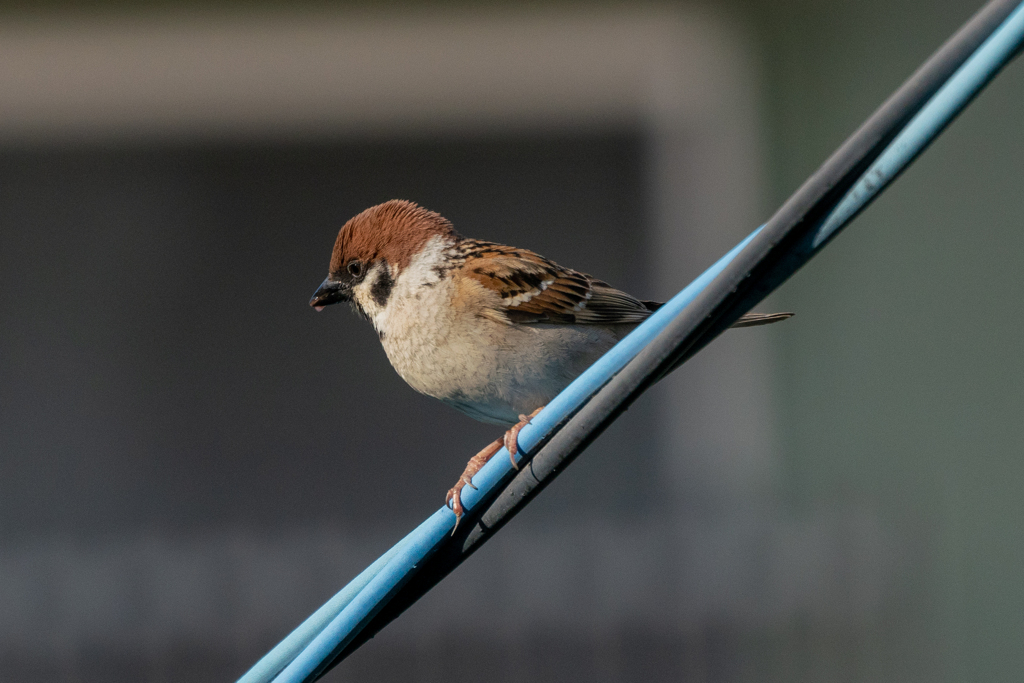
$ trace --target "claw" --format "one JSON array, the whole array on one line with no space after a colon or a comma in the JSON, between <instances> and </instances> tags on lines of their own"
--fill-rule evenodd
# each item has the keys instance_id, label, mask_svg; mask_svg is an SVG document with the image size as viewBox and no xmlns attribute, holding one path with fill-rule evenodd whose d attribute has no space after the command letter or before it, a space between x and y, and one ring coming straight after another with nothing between
<instances>
[{"instance_id":1,"label":"claw","mask_svg":"<svg viewBox=\"0 0 1024 683\"><path fill-rule=\"evenodd\" d=\"M460 481L456 486L452 488L447 492L446 499L446 504L454 513L456 517L456 521L452 531L453 536L464 512L461 502L461 497L460 493L463 482Z\"/></svg>"},{"instance_id":2,"label":"claw","mask_svg":"<svg viewBox=\"0 0 1024 683\"><path fill-rule=\"evenodd\" d=\"M465 469L458 481L446 494L446 505L456 514L456 522L452 532L454 535L464 511L461 501L461 491L466 485L476 490L477 488L472 482L472 478L503 445L503 441L499 438L490 444L469 460Z\"/></svg>"},{"instance_id":3,"label":"claw","mask_svg":"<svg viewBox=\"0 0 1024 683\"><path fill-rule=\"evenodd\" d=\"M516 462L515 457L518 451L518 445L517 443L518 433L521 428L518 424L506 432L503 438L503 443L509 454L511 464L514 469L518 470L519 468Z\"/></svg>"},{"instance_id":4,"label":"claw","mask_svg":"<svg viewBox=\"0 0 1024 683\"><path fill-rule=\"evenodd\" d=\"M519 433L526 425L531 424L531 420L545 407L541 406L528 415L519 415L519 422L508 430L503 437L504 444L509 453L511 463L514 469L519 470L515 457L518 452L518 437Z\"/></svg>"}]
</instances>

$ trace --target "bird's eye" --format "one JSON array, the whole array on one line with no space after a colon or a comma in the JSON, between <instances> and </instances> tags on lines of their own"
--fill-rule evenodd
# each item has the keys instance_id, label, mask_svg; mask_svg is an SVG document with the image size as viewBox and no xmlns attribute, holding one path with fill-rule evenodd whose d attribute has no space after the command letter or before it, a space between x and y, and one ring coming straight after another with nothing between
<instances>
[{"instance_id":1,"label":"bird's eye","mask_svg":"<svg viewBox=\"0 0 1024 683\"><path fill-rule=\"evenodd\" d=\"M347 266L347 270L353 278L360 278L363 274L364 267L362 261L354 260L349 262Z\"/></svg>"}]
</instances>

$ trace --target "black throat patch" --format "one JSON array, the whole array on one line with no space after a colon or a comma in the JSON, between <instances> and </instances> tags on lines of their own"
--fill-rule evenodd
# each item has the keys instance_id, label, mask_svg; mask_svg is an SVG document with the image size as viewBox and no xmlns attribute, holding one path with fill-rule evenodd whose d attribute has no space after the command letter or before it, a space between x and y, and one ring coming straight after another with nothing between
<instances>
[{"instance_id":1,"label":"black throat patch","mask_svg":"<svg viewBox=\"0 0 1024 683\"><path fill-rule=\"evenodd\" d=\"M386 304L389 298L395 283L391 276L389 267L387 263L382 263L381 271L371 289L370 294L376 304L383 308Z\"/></svg>"}]
</instances>

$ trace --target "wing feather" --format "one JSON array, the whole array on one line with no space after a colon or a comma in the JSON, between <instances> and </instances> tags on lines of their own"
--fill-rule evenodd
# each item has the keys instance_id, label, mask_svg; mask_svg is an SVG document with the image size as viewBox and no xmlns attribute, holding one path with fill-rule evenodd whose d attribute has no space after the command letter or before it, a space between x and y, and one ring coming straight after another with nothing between
<instances>
[{"instance_id":1,"label":"wing feather","mask_svg":"<svg viewBox=\"0 0 1024 683\"><path fill-rule=\"evenodd\" d=\"M498 295L500 309L511 322L526 324L583 324L606 325L637 323L647 318L652 311L643 302L588 275L561 266L533 252L495 244L465 240L460 246L460 256L464 257L463 273Z\"/></svg>"}]
</instances>

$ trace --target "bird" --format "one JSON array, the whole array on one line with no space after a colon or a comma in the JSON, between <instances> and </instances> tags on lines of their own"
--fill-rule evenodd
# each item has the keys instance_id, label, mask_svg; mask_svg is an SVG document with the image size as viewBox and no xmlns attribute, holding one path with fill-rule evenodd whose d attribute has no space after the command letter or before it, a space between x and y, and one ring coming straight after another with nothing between
<instances>
[{"instance_id":1,"label":"bird","mask_svg":"<svg viewBox=\"0 0 1024 683\"><path fill-rule=\"evenodd\" d=\"M366 209L343 224L334 243L327 276L308 302L317 312L332 304L347 302L374 326L391 365L414 390L437 399L478 421L506 427L505 433L472 457L445 499L459 523L464 511L460 494L480 468L505 445L515 468L519 431L564 388L662 304L633 297L589 275L567 268L526 249L463 237L446 218L411 201L395 199ZM733 327L761 325L787 319L792 313L750 314L740 317Z\"/></svg>"}]
</instances>

